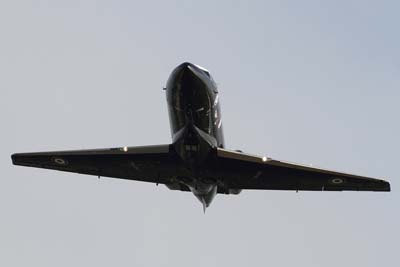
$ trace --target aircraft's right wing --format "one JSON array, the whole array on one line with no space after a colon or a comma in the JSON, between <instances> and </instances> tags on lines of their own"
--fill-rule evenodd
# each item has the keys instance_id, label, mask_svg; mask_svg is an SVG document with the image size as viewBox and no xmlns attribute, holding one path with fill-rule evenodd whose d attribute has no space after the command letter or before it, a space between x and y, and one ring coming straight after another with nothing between
<instances>
[{"instance_id":1,"label":"aircraft's right wing","mask_svg":"<svg viewBox=\"0 0 400 267\"><path fill-rule=\"evenodd\" d=\"M289 190L335 191L343 191L347 190L354 191L390 191L390 184L386 181L378 179L349 174L284 162L265 157L260 157L233 151L217 148L217 163L214 167L220 178L223 178L224 184L227 188L236 189Z\"/></svg>"},{"instance_id":2,"label":"aircraft's right wing","mask_svg":"<svg viewBox=\"0 0 400 267\"><path fill-rule=\"evenodd\" d=\"M12 155L12 161L14 165L42 168L84 174L135 180L156 183L169 184L179 174L184 175L184 171L179 163L179 159L172 149L170 145L155 145L153 146L127 147L100 149L64 151L46 152L20 153Z\"/></svg>"}]
</instances>

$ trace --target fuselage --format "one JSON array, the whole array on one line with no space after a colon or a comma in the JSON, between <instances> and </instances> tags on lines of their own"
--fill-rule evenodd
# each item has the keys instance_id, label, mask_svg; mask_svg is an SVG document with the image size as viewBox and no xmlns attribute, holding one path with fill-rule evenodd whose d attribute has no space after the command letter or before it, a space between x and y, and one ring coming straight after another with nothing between
<instances>
[{"instance_id":1,"label":"fuselage","mask_svg":"<svg viewBox=\"0 0 400 267\"><path fill-rule=\"evenodd\" d=\"M173 147L182 160L185 165L191 170L192 177L182 177L182 182L186 184L206 208L210 204L217 191L217 184L211 181L205 182L196 175L197 171L208 157L211 150L217 147L224 148L224 141L218 91L216 84L208 71L196 65L189 63L183 63L174 69L167 82L166 91L168 106Z\"/></svg>"}]
</instances>

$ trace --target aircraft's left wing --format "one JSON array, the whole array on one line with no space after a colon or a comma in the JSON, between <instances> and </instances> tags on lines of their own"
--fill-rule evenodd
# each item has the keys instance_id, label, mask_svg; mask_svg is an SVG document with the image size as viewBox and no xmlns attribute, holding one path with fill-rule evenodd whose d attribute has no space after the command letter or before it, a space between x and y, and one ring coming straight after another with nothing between
<instances>
[{"instance_id":1,"label":"aircraft's left wing","mask_svg":"<svg viewBox=\"0 0 400 267\"><path fill-rule=\"evenodd\" d=\"M12 155L12 162L16 165L41 168L92 175L127 179L166 184L170 182L173 177L179 174L180 169L177 157L169 145L156 145L154 146L128 147L101 149L65 151L28 153L21 153Z\"/></svg>"},{"instance_id":2,"label":"aircraft's left wing","mask_svg":"<svg viewBox=\"0 0 400 267\"><path fill-rule=\"evenodd\" d=\"M354 191L390 191L390 184L384 180L333 171L280 161L265 157L261 157L218 148L217 151L217 160L214 169L219 177L223 179L224 186L229 189L248 189L281 190L301 190L324 191L343 191L347 190Z\"/></svg>"}]
</instances>

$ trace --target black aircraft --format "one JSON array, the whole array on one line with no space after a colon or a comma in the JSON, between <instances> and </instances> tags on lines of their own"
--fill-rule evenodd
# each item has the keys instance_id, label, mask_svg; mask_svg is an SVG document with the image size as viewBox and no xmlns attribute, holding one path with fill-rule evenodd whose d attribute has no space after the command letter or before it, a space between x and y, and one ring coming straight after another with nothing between
<instances>
[{"instance_id":1,"label":"black aircraft","mask_svg":"<svg viewBox=\"0 0 400 267\"><path fill-rule=\"evenodd\" d=\"M172 144L134 147L123 147L104 149L82 150L30 153L21 153L12 155L12 164L58 170L100 176L111 177L149 182L166 185L169 189L192 192L202 203L204 209L209 206L216 194L238 194L244 189L277 190L342 191L346 190L359 191L390 191L390 184L383 180L365 177L285 162L262 156L257 156L226 149L224 143L218 92L217 86L210 74L206 69L191 63L183 63L174 69L169 78L165 89L167 98L172 137Z\"/></svg>"}]
</instances>

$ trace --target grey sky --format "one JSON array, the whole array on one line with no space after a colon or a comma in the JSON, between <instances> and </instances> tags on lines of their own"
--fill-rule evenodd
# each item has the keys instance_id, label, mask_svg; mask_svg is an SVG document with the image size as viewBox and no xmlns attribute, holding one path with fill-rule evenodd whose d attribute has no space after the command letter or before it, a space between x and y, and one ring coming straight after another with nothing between
<instances>
[{"instance_id":1,"label":"grey sky","mask_svg":"<svg viewBox=\"0 0 400 267\"><path fill-rule=\"evenodd\" d=\"M0 266L7 266L336 266L397 266L400 235L399 197L398 190L400 72L399 1L265 1L83 1L4 1L0 3L0 91L1 147L0 160L2 175L0 182ZM199 202L191 194L170 191L162 186L115 179L105 179L39 169L11 166L10 153L18 152L143 145L169 143L170 135L165 96L162 89L172 69L185 60L207 67L220 87L225 137L228 147L252 153L364 175L386 178L391 182L393 193L357 193L245 191L238 196L217 196L204 217Z\"/></svg>"}]
</instances>

